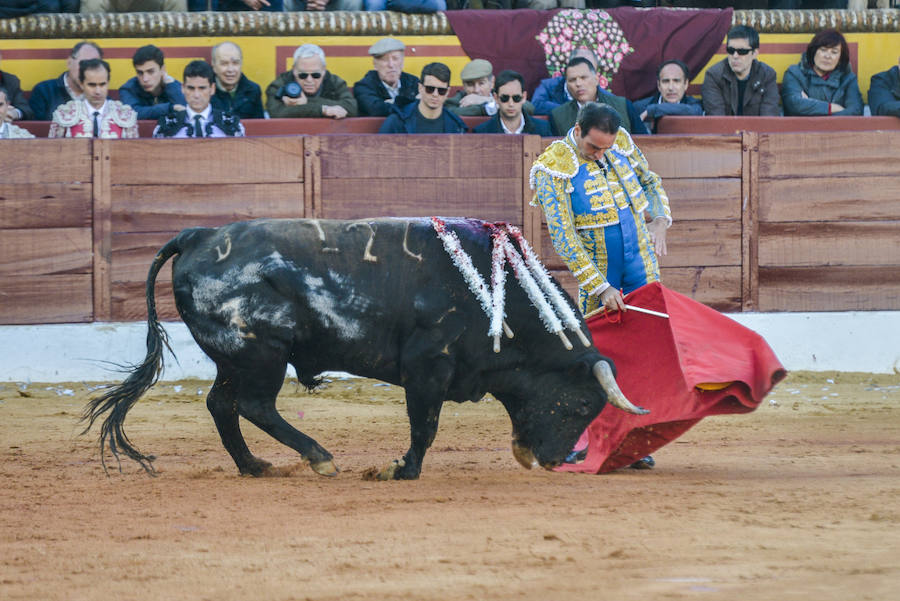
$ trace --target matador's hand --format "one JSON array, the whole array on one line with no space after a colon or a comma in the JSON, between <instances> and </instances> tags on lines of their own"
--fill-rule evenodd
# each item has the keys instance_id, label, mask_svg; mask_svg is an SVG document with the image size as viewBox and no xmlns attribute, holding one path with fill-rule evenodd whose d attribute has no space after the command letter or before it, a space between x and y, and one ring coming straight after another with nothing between
<instances>
[{"instance_id":1,"label":"matador's hand","mask_svg":"<svg viewBox=\"0 0 900 601\"><path fill-rule=\"evenodd\" d=\"M666 235L668 224L665 217L657 217L647 226L651 241L653 244L654 251L657 256L663 256L667 254Z\"/></svg>"},{"instance_id":2,"label":"matador's hand","mask_svg":"<svg viewBox=\"0 0 900 601\"><path fill-rule=\"evenodd\" d=\"M603 307L610 311L625 311L625 302L623 297L621 291L611 286L599 294L599 299Z\"/></svg>"}]
</instances>

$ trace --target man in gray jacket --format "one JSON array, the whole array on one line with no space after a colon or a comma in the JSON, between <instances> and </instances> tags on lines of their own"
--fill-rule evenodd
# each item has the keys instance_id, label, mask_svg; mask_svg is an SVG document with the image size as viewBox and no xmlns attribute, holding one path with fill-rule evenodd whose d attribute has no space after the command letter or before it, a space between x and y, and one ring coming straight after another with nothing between
<instances>
[{"instance_id":1,"label":"man in gray jacket","mask_svg":"<svg viewBox=\"0 0 900 601\"><path fill-rule=\"evenodd\" d=\"M778 104L779 93L776 82L776 73L771 67L757 60L759 49L759 36L756 30L747 26L740 25L730 28L726 38L726 50L729 56L708 69L701 90L703 109L707 115L717 115L776 116L780 115Z\"/></svg>"}]
</instances>

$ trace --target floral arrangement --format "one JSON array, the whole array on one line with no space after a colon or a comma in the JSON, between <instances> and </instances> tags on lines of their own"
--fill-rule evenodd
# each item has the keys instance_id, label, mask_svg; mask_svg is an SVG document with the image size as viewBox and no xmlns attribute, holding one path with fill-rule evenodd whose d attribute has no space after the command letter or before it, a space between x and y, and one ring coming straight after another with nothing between
<instances>
[{"instance_id":1,"label":"floral arrangement","mask_svg":"<svg viewBox=\"0 0 900 601\"><path fill-rule=\"evenodd\" d=\"M595 52L598 58L597 70L601 87L607 90L613 77L618 71L624 57L634 51L626 39L624 33L618 24L606 11L567 9L557 13L535 38L543 47L549 74L554 77L561 75L572 51L579 48L587 48Z\"/></svg>"}]
</instances>

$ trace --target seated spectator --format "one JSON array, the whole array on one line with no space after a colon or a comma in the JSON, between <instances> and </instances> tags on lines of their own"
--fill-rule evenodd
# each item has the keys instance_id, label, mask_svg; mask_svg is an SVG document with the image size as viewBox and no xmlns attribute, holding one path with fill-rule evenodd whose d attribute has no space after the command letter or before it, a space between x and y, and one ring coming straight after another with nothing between
<instances>
[{"instance_id":1,"label":"seated spectator","mask_svg":"<svg viewBox=\"0 0 900 601\"><path fill-rule=\"evenodd\" d=\"M294 60L292 70L282 73L266 89L266 108L271 118L296 117L302 118L329 117L337 119L357 116L357 103L345 81L327 70L325 54L319 46L312 44L304 44L297 48L293 56Z\"/></svg>"},{"instance_id":2,"label":"seated spectator","mask_svg":"<svg viewBox=\"0 0 900 601\"><path fill-rule=\"evenodd\" d=\"M0 6L0 18L13 18L35 14L72 13L77 13L79 9L79 0L14 0L3 2Z\"/></svg>"},{"instance_id":3,"label":"seated spectator","mask_svg":"<svg viewBox=\"0 0 900 601\"><path fill-rule=\"evenodd\" d=\"M565 76L560 76L544 79L540 83L536 89L532 101L534 108L534 113L538 115L550 115L553 109L571 100L566 84ZM581 47L574 50L569 56L569 60L578 57L583 57L590 61L596 71L598 59L595 53L588 48Z\"/></svg>"},{"instance_id":4,"label":"seated spectator","mask_svg":"<svg viewBox=\"0 0 900 601\"><path fill-rule=\"evenodd\" d=\"M5 90L7 101L5 104L4 110L0 110L0 123L9 122L16 120L30 120L34 118L34 114L22 90L19 78L11 73L6 73L0 70L0 86ZM2 53L0 53L0 63L2 63Z\"/></svg>"},{"instance_id":5,"label":"seated spectator","mask_svg":"<svg viewBox=\"0 0 900 601\"><path fill-rule=\"evenodd\" d=\"M617 96L601 88L595 68L587 58L577 57L570 60L565 69L566 84L571 100L553 109L550 118L554 135L563 136L574 126L580 108L587 102L596 102L609 105L618 112L622 120L622 127L632 134L649 134L632 103L625 98Z\"/></svg>"},{"instance_id":6,"label":"seated spectator","mask_svg":"<svg viewBox=\"0 0 900 601\"><path fill-rule=\"evenodd\" d=\"M447 109L459 115L472 116L494 115L497 111L497 106L492 94L492 89L494 84L493 67L489 61L482 59L476 59L469 62L462 70L460 76L463 83L463 89L458 91L455 95L447 99L445 105Z\"/></svg>"},{"instance_id":7,"label":"seated spectator","mask_svg":"<svg viewBox=\"0 0 900 601\"><path fill-rule=\"evenodd\" d=\"M188 0L188 9L193 12L210 10L217 11L249 11L282 12L284 8L283 0Z\"/></svg>"},{"instance_id":8,"label":"seated spectator","mask_svg":"<svg viewBox=\"0 0 900 601\"><path fill-rule=\"evenodd\" d=\"M57 108L54 112L48 135L49 138L73 137L89 137L109 139L138 137L137 115L131 107L118 101L108 99L110 68L107 62L98 58L80 61L79 66L79 81L84 91L84 98L69 101Z\"/></svg>"},{"instance_id":9,"label":"seated spectator","mask_svg":"<svg viewBox=\"0 0 900 601\"><path fill-rule=\"evenodd\" d=\"M284 10L291 12L314 11L359 11L363 10L363 0L284 0Z\"/></svg>"},{"instance_id":10,"label":"seated spectator","mask_svg":"<svg viewBox=\"0 0 900 601\"><path fill-rule=\"evenodd\" d=\"M698 116L703 114L701 101L686 94L690 81L689 68L683 61L675 59L663 62L659 67L657 73L657 83L658 93L634 103L635 110L639 112L641 119L652 133L657 133L657 120L661 117L667 115L691 115Z\"/></svg>"},{"instance_id":11,"label":"seated spectator","mask_svg":"<svg viewBox=\"0 0 900 601\"><path fill-rule=\"evenodd\" d=\"M67 70L57 78L40 82L32 90L29 100L29 104L34 114L34 119L45 121L50 120L55 109L61 105L70 101L83 98L83 92L79 79L79 65L82 60L102 58L102 51L96 43L88 41L80 41L73 47L67 61Z\"/></svg>"},{"instance_id":12,"label":"seated spectator","mask_svg":"<svg viewBox=\"0 0 900 601\"><path fill-rule=\"evenodd\" d=\"M34 138L35 136L25 129L17 126L6 120L0 120L0 139L13 139ZM8 99L10 96L6 88L0 86L0 114L5 114L13 108Z\"/></svg>"},{"instance_id":13,"label":"seated spectator","mask_svg":"<svg viewBox=\"0 0 900 601\"><path fill-rule=\"evenodd\" d=\"M450 87L451 71L445 64L435 62L427 65L423 68L418 86L420 100L416 103L410 103L402 107L395 106L380 128L379 133L423 134L442 133L464 133L467 129L463 121L456 115L443 109Z\"/></svg>"},{"instance_id":14,"label":"seated spectator","mask_svg":"<svg viewBox=\"0 0 900 601\"><path fill-rule=\"evenodd\" d=\"M898 64L885 71L872 76L868 99L872 116L900 116L900 59Z\"/></svg>"},{"instance_id":15,"label":"seated spectator","mask_svg":"<svg viewBox=\"0 0 900 601\"><path fill-rule=\"evenodd\" d=\"M216 90L212 100L212 104L214 108L226 113L230 113L242 119L260 119L264 117L260 86L247 78L242 72L242 52L239 46L232 42L222 42L212 48L211 55L212 66L216 77Z\"/></svg>"},{"instance_id":16,"label":"seated spectator","mask_svg":"<svg viewBox=\"0 0 900 601\"><path fill-rule=\"evenodd\" d=\"M447 5L446 0L364 0L364 11L391 11L414 14L425 14L438 12L447 10Z\"/></svg>"},{"instance_id":17,"label":"seated spectator","mask_svg":"<svg viewBox=\"0 0 900 601\"><path fill-rule=\"evenodd\" d=\"M785 116L862 115L864 107L857 79L849 64L849 48L842 34L833 29L827 29L815 34L801 58L800 63L789 67L784 75L782 83L782 98Z\"/></svg>"},{"instance_id":18,"label":"seated spectator","mask_svg":"<svg viewBox=\"0 0 900 601\"><path fill-rule=\"evenodd\" d=\"M139 119L155 120L173 110L184 110L185 102L180 83L170 76L166 71L163 52L155 45L147 45L138 49L133 56L132 62L137 75L126 82L119 90L119 97L121 101L135 109Z\"/></svg>"},{"instance_id":19,"label":"seated spectator","mask_svg":"<svg viewBox=\"0 0 900 601\"><path fill-rule=\"evenodd\" d=\"M726 37L726 50L729 56L707 69L701 92L703 109L707 115L728 116L738 115L757 116L779 116L778 93L775 71L767 65L758 61L759 37L757 30L747 26L739 25L731 28Z\"/></svg>"},{"instance_id":20,"label":"seated spectator","mask_svg":"<svg viewBox=\"0 0 900 601\"><path fill-rule=\"evenodd\" d=\"M183 12L187 10L187 0L80 0L80 13L112 13L135 12L149 12L172 11Z\"/></svg>"},{"instance_id":21,"label":"seated spectator","mask_svg":"<svg viewBox=\"0 0 900 601\"><path fill-rule=\"evenodd\" d=\"M494 99L498 106L498 111L488 120L474 128L473 133L533 134L548 137L552 135L549 122L542 119L536 119L525 113L523 108L527 100L527 93L524 88L524 77L514 70L504 70L496 78L493 93Z\"/></svg>"},{"instance_id":22,"label":"seated spectator","mask_svg":"<svg viewBox=\"0 0 900 601\"><path fill-rule=\"evenodd\" d=\"M405 52L405 45L399 40L388 37L378 41L370 47L368 52L373 58L374 69L367 72L365 76L353 85L353 93L358 103L360 116L388 116L393 106L402 106L416 101L418 90L418 77L403 71Z\"/></svg>"},{"instance_id":23,"label":"seated spectator","mask_svg":"<svg viewBox=\"0 0 900 601\"><path fill-rule=\"evenodd\" d=\"M237 116L212 107L211 100L216 92L215 74L211 66L202 60L193 60L186 66L183 76L183 85L187 106L186 110L174 110L159 119L152 137L161 138L239 137L244 135L244 129Z\"/></svg>"}]
</instances>

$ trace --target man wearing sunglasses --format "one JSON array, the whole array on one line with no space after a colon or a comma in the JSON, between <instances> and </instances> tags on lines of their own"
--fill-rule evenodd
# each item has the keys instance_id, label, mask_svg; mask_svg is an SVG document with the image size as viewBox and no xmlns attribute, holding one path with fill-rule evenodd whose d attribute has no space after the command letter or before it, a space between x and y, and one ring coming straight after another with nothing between
<instances>
[{"instance_id":1,"label":"man wearing sunglasses","mask_svg":"<svg viewBox=\"0 0 900 601\"><path fill-rule=\"evenodd\" d=\"M423 68L418 86L419 94L419 101L402 107L394 106L391 113L385 120L378 133L399 134L466 133L467 127L457 115L443 109L450 87L451 73L449 67L441 63L430 63Z\"/></svg>"},{"instance_id":2,"label":"man wearing sunglasses","mask_svg":"<svg viewBox=\"0 0 900 601\"><path fill-rule=\"evenodd\" d=\"M776 82L776 73L771 67L758 61L759 37L757 30L747 26L740 25L730 28L726 38L726 49L728 56L708 69L701 90L703 109L707 115L718 115L777 116L781 114L778 105L779 94Z\"/></svg>"},{"instance_id":3,"label":"man wearing sunglasses","mask_svg":"<svg viewBox=\"0 0 900 601\"><path fill-rule=\"evenodd\" d=\"M524 89L524 77L514 70L504 70L497 77L494 85L493 96L499 110L488 120L474 128L473 133L533 134L548 137L552 135L549 122L543 119L536 119L527 114L523 110L527 97L527 93Z\"/></svg>"},{"instance_id":4,"label":"man wearing sunglasses","mask_svg":"<svg viewBox=\"0 0 900 601\"><path fill-rule=\"evenodd\" d=\"M271 118L316 118L326 117L338 119L357 116L357 102L345 81L327 70L324 51L316 44L303 44L294 52L292 69L279 75L266 89L266 108Z\"/></svg>"}]
</instances>

